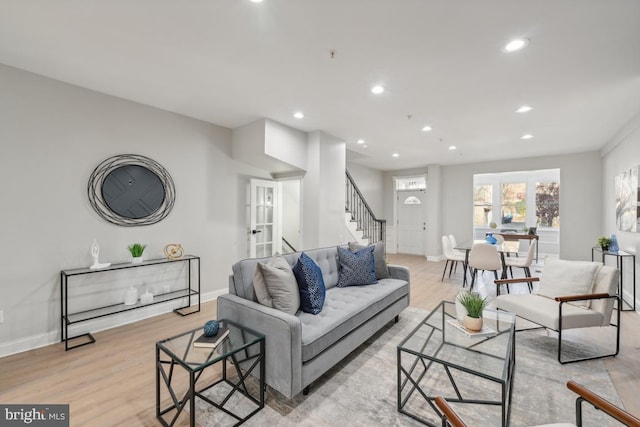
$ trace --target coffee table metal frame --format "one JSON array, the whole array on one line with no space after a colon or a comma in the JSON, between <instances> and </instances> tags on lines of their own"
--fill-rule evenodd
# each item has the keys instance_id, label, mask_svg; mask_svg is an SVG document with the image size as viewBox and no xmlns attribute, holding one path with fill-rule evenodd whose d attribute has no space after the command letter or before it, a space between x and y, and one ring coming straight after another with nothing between
<instances>
[{"instance_id":1,"label":"coffee table metal frame","mask_svg":"<svg viewBox=\"0 0 640 427\"><path fill-rule=\"evenodd\" d=\"M507 426L509 422L511 405L512 386L515 364L515 315L502 311L485 310L485 324L496 331L495 335L488 336L466 337L463 333L447 323L448 319L455 319L455 303L443 301L397 346L397 399L398 411L428 425L436 427L441 424L435 424L406 408L411 397L417 394L431 407L439 418L441 415L434 403L436 397L446 391L430 390L422 383L430 369L436 364L442 366L455 393L455 396L443 396L447 401L452 402L501 406L501 413L502 426ZM501 385L501 400L489 400L464 396L457 384L453 374L456 371L461 371ZM441 351L447 346L452 346L457 351L469 352L469 357L487 357L498 360L502 359L504 365L500 375L491 375L445 359L447 351ZM492 339L505 334L507 335L506 341L496 353L504 353L500 356L483 351L483 345L490 345ZM406 345L421 328L427 335L419 351ZM430 342L437 348L428 355L425 350ZM465 339L459 338L461 333ZM449 334L458 334L453 337ZM438 357L442 353L444 357Z\"/></svg>"},{"instance_id":2,"label":"coffee table metal frame","mask_svg":"<svg viewBox=\"0 0 640 427\"><path fill-rule=\"evenodd\" d=\"M231 331L229 337L214 349L195 348L192 343L202 334L202 328L198 328L156 343L156 416L163 426L173 426L189 402L190 427L195 425L195 399L199 398L229 415L238 421L233 425L240 425L264 407L265 377L265 336L230 320L219 320L221 326L227 326ZM256 405L255 409L243 418L224 406L235 393L241 394ZM197 383L205 369L219 363L222 363L222 378L197 390ZM181 398L173 385L176 367L184 368L189 377L188 389ZM232 389L220 403L216 403L203 394L207 390L217 386L222 383L227 383ZM259 390L256 397L249 389L245 381L257 366L259 370ZM162 409L161 390L162 384L171 397L172 404ZM234 383L227 373L229 360L236 368L237 378ZM165 415L174 410L176 411L170 421L165 420ZM242 370L237 368L243 366Z\"/></svg>"}]
</instances>

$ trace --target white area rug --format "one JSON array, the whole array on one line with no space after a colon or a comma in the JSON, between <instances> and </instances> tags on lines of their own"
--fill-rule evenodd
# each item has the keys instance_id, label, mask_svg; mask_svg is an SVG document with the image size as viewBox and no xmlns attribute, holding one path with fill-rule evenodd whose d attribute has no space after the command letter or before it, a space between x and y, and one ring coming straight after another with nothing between
<instances>
[{"instance_id":1,"label":"white area rug","mask_svg":"<svg viewBox=\"0 0 640 427\"><path fill-rule=\"evenodd\" d=\"M397 411L397 382L396 347L428 313L411 307L403 311L397 324L391 323L317 381L312 384L310 393L306 396L300 394L290 401L270 388L266 395L266 406L244 425L254 426L417 426L422 424ZM542 330L517 332L516 343L516 367L514 379L510 425L515 427L556 422L575 422L575 394L566 388L566 382L572 379L620 406L620 400L603 363L599 360L560 365L556 359L557 339ZM500 406L459 404L455 407L471 426L500 426ZM216 426L231 425L235 422L229 417L222 416L219 410L197 400L197 420L203 426ZM585 404L584 425L596 427L621 425ZM424 416L440 423L429 408L425 408ZM474 388L473 377L469 377L466 387ZM483 384L477 384L478 389L484 389Z\"/></svg>"}]
</instances>

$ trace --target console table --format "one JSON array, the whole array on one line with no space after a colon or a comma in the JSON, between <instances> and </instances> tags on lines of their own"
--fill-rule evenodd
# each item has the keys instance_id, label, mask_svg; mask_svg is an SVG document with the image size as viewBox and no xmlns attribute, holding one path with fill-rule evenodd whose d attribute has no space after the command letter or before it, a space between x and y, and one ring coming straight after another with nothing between
<instances>
[{"instance_id":1,"label":"console table","mask_svg":"<svg viewBox=\"0 0 640 427\"><path fill-rule=\"evenodd\" d=\"M64 270L60 271L61 295L60 303L61 307L61 342L65 342L65 351L95 342L95 339L91 333L86 333L71 337L68 331L69 325L75 324L148 306L178 299L187 298L188 302L186 306L174 309L174 312L184 316L200 311L200 257L192 255L187 255L179 259L171 260L166 258L149 260L139 264L126 263L114 264L108 267L100 269L81 268ZM108 274L114 271L136 268L147 268L170 263L187 263L187 282L183 288L165 293L155 295L151 303L143 304L139 301L132 305L126 305L122 303L99 306L87 310L75 311L69 307L68 292L71 278L78 278L91 274ZM69 341L84 337L87 339L80 344L70 346ZM196 274L192 274L192 263L196 263ZM197 298L197 305L192 306L192 298ZM73 280L73 282L82 282L79 280Z\"/></svg>"},{"instance_id":2,"label":"console table","mask_svg":"<svg viewBox=\"0 0 640 427\"><path fill-rule=\"evenodd\" d=\"M606 256L616 257L616 265L619 271L619 282L618 291L620 298L621 304L620 311L636 311L636 259L635 254L630 253L620 250L616 252L605 251L600 246L592 247L591 254L591 260L594 261L595 252L600 252L602 263L605 264ZM632 291L633 299L631 303L624 299L624 288L623 284L624 274L624 258L630 258L633 266L633 287ZM624 306L626 303L630 308L625 310Z\"/></svg>"}]
</instances>

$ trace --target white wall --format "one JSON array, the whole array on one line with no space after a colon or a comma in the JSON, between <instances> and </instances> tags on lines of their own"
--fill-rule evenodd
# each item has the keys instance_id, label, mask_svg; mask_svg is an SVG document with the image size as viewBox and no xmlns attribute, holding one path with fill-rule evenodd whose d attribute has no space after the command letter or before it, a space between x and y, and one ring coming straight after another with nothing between
<instances>
[{"instance_id":1,"label":"white wall","mask_svg":"<svg viewBox=\"0 0 640 427\"><path fill-rule=\"evenodd\" d=\"M607 236L613 233L617 236L620 249L636 254L636 282L640 284L640 258L640 233L618 231L616 226L614 181L615 176L633 167L640 166L640 116L637 116L613 138L603 151L603 178L602 183L603 203L603 218L601 234ZM625 300L631 300L630 291L630 285L633 281L631 264L626 263L624 280L625 286ZM640 298L636 299L636 305L640 310Z\"/></svg>"},{"instance_id":2,"label":"white wall","mask_svg":"<svg viewBox=\"0 0 640 427\"><path fill-rule=\"evenodd\" d=\"M231 157L231 130L218 126L91 91L5 66L0 65L0 142L2 149L0 172L2 209L0 214L2 278L0 286L0 310L4 310L5 321L0 326L0 355L54 342L60 338L60 297L59 270L91 265L90 247L94 238L99 242L101 262L128 261L127 244L141 242L148 244L147 257L161 257L164 244L172 242L182 243L187 253L202 256L202 291L212 296L227 290L227 275L233 262L246 256L245 187L250 176L269 176L265 172L234 162ZM139 227L120 227L106 222L93 211L87 199L87 181L93 169L107 157L127 153L142 154L156 160L168 170L175 182L176 196L175 207L166 219L154 225Z\"/></svg>"},{"instance_id":3,"label":"white wall","mask_svg":"<svg viewBox=\"0 0 640 427\"><path fill-rule=\"evenodd\" d=\"M303 215L302 220L301 249L305 249L330 246L348 241L348 237L344 235L345 191L346 145L344 141L320 131L309 133L308 140L308 170L302 182Z\"/></svg>"}]
</instances>

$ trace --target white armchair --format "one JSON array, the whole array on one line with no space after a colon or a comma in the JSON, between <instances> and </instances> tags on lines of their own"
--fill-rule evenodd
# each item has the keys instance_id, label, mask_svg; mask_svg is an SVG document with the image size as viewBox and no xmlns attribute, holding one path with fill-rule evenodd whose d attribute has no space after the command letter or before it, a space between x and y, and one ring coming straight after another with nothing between
<instances>
[{"instance_id":1,"label":"white armchair","mask_svg":"<svg viewBox=\"0 0 640 427\"><path fill-rule=\"evenodd\" d=\"M617 294L618 272L616 268L593 262L560 260L548 258L545 262L542 278L530 277L496 280L496 285L520 282L540 281L538 294L518 294L500 295L494 300L497 309L514 313L518 316L541 326L558 332L558 360L561 364L617 355L619 351L620 331L620 311L616 308L616 322L612 323L615 302L621 303ZM614 352L605 354L566 360L562 358L563 331L576 328L605 327L615 327L616 348Z\"/></svg>"}]
</instances>

